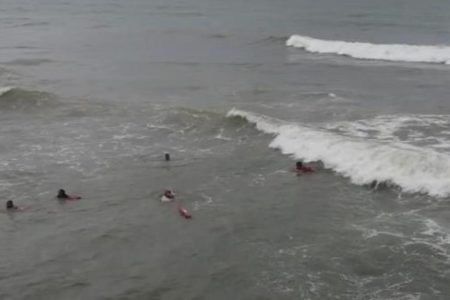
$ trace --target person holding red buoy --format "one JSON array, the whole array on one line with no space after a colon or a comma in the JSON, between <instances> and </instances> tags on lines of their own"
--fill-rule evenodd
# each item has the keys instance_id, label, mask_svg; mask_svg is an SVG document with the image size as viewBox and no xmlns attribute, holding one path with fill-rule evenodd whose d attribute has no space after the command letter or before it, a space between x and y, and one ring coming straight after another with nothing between
<instances>
[{"instance_id":1,"label":"person holding red buoy","mask_svg":"<svg viewBox=\"0 0 450 300\"><path fill-rule=\"evenodd\" d=\"M6 210L9 211L19 210L19 207L16 206L12 200L8 200L6 203Z\"/></svg>"},{"instance_id":2,"label":"person holding red buoy","mask_svg":"<svg viewBox=\"0 0 450 300\"><path fill-rule=\"evenodd\" d=\"M165 190L163 195L161 197L161 202L170 202L174 200L175 200L175 194L170 190Z\"/></svg>"},{"instance_id":3,"label":"person holding red buoy","mask_svg":"<svg viewBox=\"0 0 450 300\"><path fill-rule=\"evenodd\" d=\"M192 216L187 209L181 206L179 202L175 200L175 193L170 190L165 190L162 196L161 197L161 202L169 202L176 201L176 206L178 211L180 215L181 216L187 219L193 218L192 217Z\"/></svg>"},{"instance_id":4,"label":"person holding red buoy","mask_svg":"<svg viewBox=\"0 0 450 300\"><path fill-rule=\"evenodd\" d=\"M25 210L25 208L17 206L13 201L14 200L7 200L6 205L6 212L16 212Z\"/></svg>"},{"instance_id":5,"label":"person holding red buoy","mask_svg":"<svg viewBox=\"0 0 450 300\"><path fill-rule=\"evenodd\" d=\"M306 173L312 173L316 171L312 168L308 166L302 165L304 164L300 161L297 161L296 164L296 170L297 174Z\"/></svg>"},{"instance_id":6,"label":"person holding red buoy","mask_svg":"<svg viewBox=\"0 0 450 300\"><path fill-rule=\"evenodd\" d=\"M80 196L68 195L63 188L58 191L57 197L58 199L63 200L78 200L82 198Z\"/></svg>"}]
</instances>

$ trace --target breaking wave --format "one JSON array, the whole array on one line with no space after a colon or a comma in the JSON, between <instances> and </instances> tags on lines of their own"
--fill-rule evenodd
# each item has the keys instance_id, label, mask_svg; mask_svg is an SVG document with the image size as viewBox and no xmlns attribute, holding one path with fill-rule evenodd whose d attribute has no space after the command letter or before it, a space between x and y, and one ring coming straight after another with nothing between
<instances>
[{"instance_id":1,"label":"breaking wave","mask_svg":"<svg viewBox=\"0 0 450 300\"><path fill-rule=\"evenodd\" d=\"M303 49L309 52L316 53L344 55L360 59L377 60L404 62L418 62L429 63L450 64L450 46L444 45L440 46L422 45L392 44L376 44L357 42L353 42L326 40L317 39L310 37L297 35L293 35L286 41L285 45Z\"/></svg>"},{"instance_id":2,"label":"breaking wave","mask_svg":"<svg viewBox=\"0 0 450 300\"><path fill-rule=\"evenodd\" d=\"M242 118L255 125L258 130L275 136L269 147L278 149L284 154L290 155L297 159L302 159L306 161L322 161L326 168L332 169L338 173L349 178L353 183L361 185L377 182L384 182L399 186L403 191L411 193L425 193L433 196L444 197L450 195L450 156L444 153L439 153L431 149L423 148L398 142L386 142L346 136L326 130L283 121L263 115L236 109L232 109L226 116Z\"/></svg>"}]
</instances>

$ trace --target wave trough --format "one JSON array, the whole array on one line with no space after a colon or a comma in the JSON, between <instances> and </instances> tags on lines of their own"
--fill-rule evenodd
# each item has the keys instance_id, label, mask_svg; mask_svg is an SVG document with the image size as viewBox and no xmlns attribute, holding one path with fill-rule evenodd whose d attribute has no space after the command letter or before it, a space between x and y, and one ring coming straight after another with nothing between
<instances>
[{"instance_id":1,"label":"wave trough","mask_svg":"<svg viewBox=\"0 0 450 300\"><path fill-rule=\"evenodd\" d=\"M332 169L342 175L349 178L353 183L361 185L370 184L375 181L391 183L398 186L404 191L410 193L425 193L433 196L442 197L450 195L450 156L428 149L400 143L385 143L378 141L343 136L324 130L301 125L297 123L286 122L263 115L236 109L232 109L226 116L231 117L239 117L255 125L258 130L276 136L270 144L271 148L279 149L283 153L307 161L322 161L326 168Z\"/></svg>"},{"instance_id":2,"label":"wave trough","mask_svg":"<svg viewBox=\"0 0 450 300\"><path fill-rule=\"evenodd\" d=\"M404 62L418 62L427 63L450 64L450 46L444 45L437 45L433 46L429 45L386 44L375 44L359 42L353 42L326 40L316 39L311 37L298 35L292 35L286 42L286 46L291 46L296 48L300 48L312 53L333 54L348 56L359 59L376 60Z\"/></svg>"}]
</instances>

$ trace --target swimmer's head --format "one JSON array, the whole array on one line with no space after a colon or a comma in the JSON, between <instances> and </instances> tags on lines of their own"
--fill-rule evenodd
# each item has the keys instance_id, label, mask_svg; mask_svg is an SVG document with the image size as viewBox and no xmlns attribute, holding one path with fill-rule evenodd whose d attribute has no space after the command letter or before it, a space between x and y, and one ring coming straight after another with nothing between
<instances>
[{"instance_id":1,"label":"swimmer's head","mask_svg":"<svg viewBox=\"0 0 450 300\"><path fill-rule=\"evenodd\" d=\"M14 208L14 204L12 200L8 200L6 203L6 207L7 209L11 209Z\"/></svg>"},{"instance_id":2,"label":"swimmer's head","mask_svg":"<svg viewBox=\"0 0 450 300\"><path fill-rule=\"evenodd\" d=\"M165 197L170 198L174 198L174 193L170 190L165 190L164 195Z\"/></svg>"},{"instance_id":3,"label":"swimmer's head","mask_svg":"<svg viewBox=\"0 0 450 300\"><path fill-rule=\"evenodd\" d=\"M68 197L64 189L59 189L57 196L59 198L66 198Z\"/></svg>"}]
</instances>

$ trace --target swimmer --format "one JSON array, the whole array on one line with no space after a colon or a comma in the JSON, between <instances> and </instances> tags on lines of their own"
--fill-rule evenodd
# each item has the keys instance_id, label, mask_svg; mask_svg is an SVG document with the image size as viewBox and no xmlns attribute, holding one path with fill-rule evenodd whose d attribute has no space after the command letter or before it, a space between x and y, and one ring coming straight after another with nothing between
<instances>
[{"instance_id":1,"label":"swimmer","mask_svg":"<svg viewBox=\"0 0 450 300\"><path fill-rule=\"evenodd\" d=\"M165 190L165 191L161 198L161 202L170 202L174 200L175 198L175 194L170 190Z\"/></svg>"},{"instance_id":2,"label":"swimmer","mask_svg":"<svg viewBox=\"0 0 450 300\"><path fill-rule=\"evenodd\" d=\"M308 166L303 165L303 164L301 161L297 161L296 164L296 170L298 174L303 173L310 173L314 172L314 169Z\"/></svg>"},{"instance_id":3,"label":"swimmer","mask_svg":"<svg viewBox=\"0 0 450 300\"><path fill-rule=\"evenodd\" d=\"M78 200L82 198L79 196L74 196L66 194L66 193L64 189L60 189L58 192L57 197L58 199L65 200Z\"/></svg>"},{"instance_id":4,"label":"swimmer","mask_svg":"<svg viewBox=\"0 0 450 300\"><path fill-rule=\"evenodd\" d=\"M13 210L17 210L20 209L16 206L14 204L12 200L8 200L6 203L6 209L9 211Z\"/></svg>"}]
</instances>

